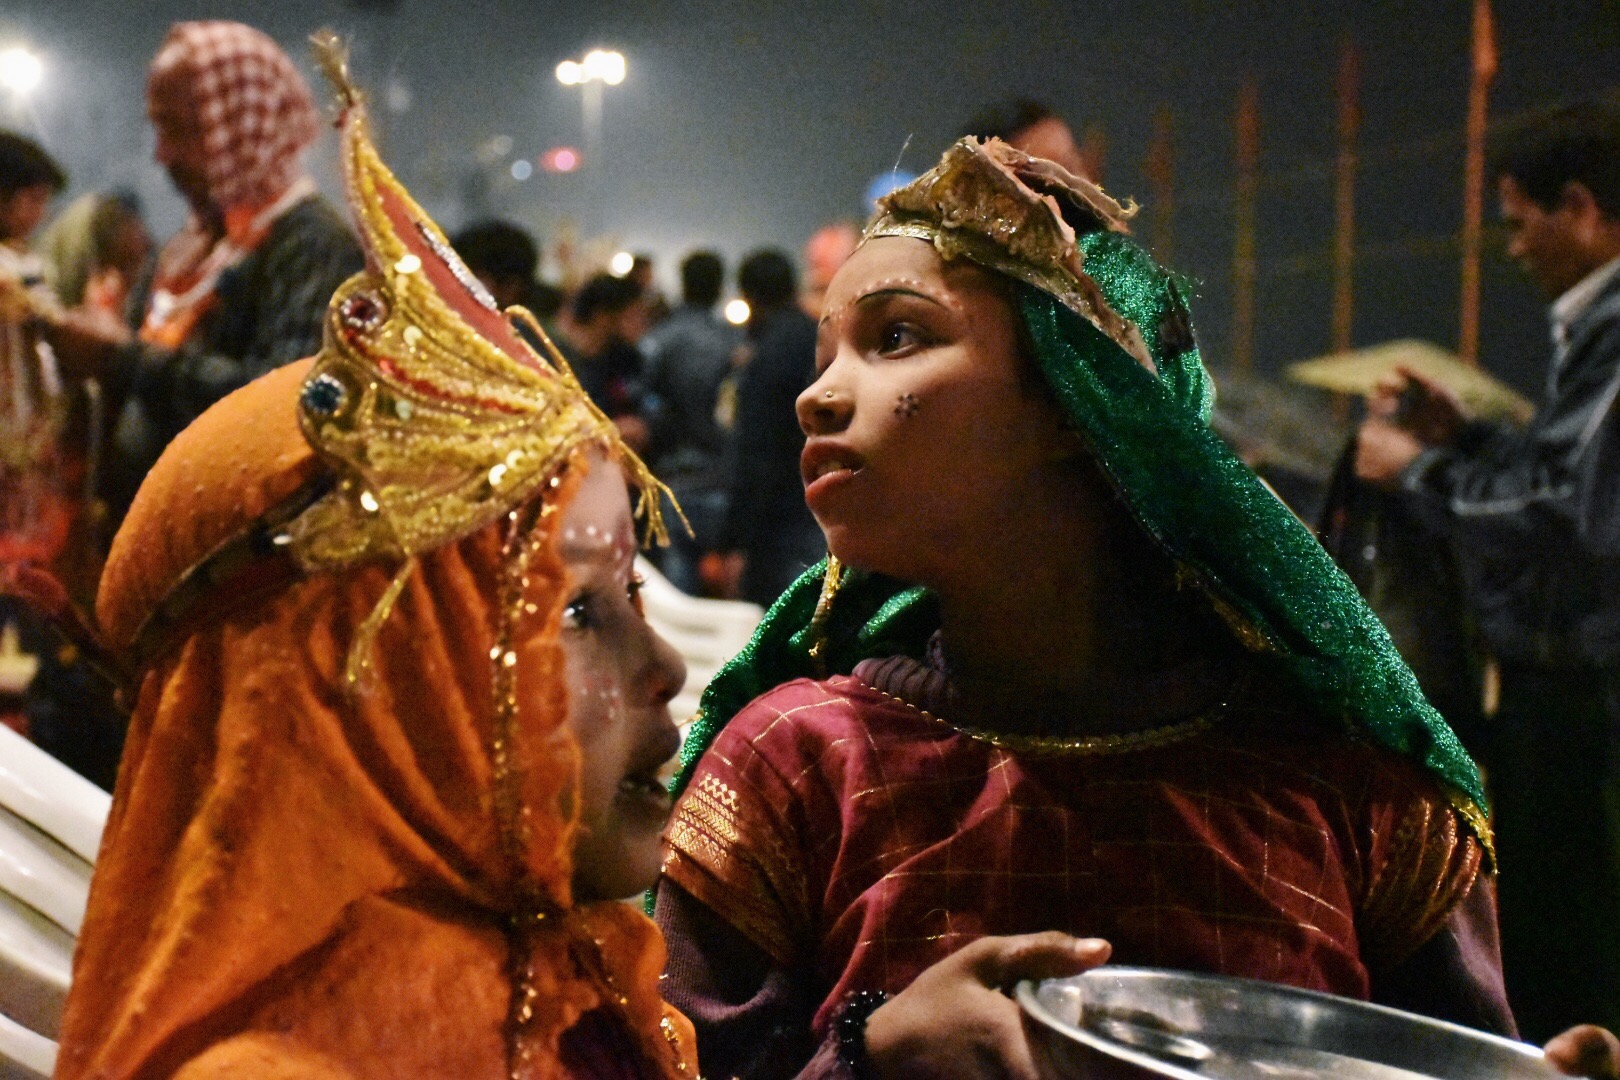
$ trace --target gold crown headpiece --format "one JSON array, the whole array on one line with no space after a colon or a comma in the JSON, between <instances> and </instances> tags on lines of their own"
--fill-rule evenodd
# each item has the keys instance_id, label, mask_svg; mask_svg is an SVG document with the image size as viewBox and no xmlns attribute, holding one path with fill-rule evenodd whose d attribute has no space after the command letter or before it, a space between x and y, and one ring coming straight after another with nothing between
<instances>
[{"instance_id":1,"label":"gold crown headpiece","mask_svg":"<svg viewBox=\"0 0 1620 1080\"><path fill-rule=\"evenodd\" d=\"M877 211L863 234L863 241L883 236L909 236L931 242L945 259L962 257L1044 290L1085 319L1151 371L1156 367L1137 327L1114 310L1083 266L1084 254L1064 213L1065 205L1104 230L1123 232L1136 210L1134 203L1122 205L1093 183L1043 159L1034 158L997 139L965 137L948 149L936 167L879 200Z\"/></svg>"},{"instance_id":2,"label":"gold crown headpiece","mask_svg":"<svg viewBox=\"0 0 1620 1080\"><path fill-rule=\"evenodd\" d=\"M621 439L615 425L593 404L557 349L526 309L502 310L380 158L371 139L363 99L348 77L343 46L332 34L316 37L317 56L339 93L342 166L346 192L368 265L338 289L329 305L323 347L301 390L298 413L306 437L337 479L275 538L306 571L341 568L372 559L403 560L400 570L355 641L348 666L351 682L357 679L376 631L386 617L419 555L471 534L559 484L559 475L577 451L593 443L613 452L639 493L637 511L652 538L666 540L660 500L668 493ZM521 318L548 355L542 356L516 330Z\"/></svg>"}]
</instances>

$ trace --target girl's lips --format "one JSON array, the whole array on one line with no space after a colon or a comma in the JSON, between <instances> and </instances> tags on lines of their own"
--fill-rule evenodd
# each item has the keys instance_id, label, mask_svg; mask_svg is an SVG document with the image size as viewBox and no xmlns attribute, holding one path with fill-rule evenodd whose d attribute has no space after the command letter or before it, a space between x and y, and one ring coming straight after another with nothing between
<instances>
[{"instance_id":1,"label":"girl's lips","mask_svg":"<svg viewBox=\"0 0 1620 1080\"><path fill-rule=\"evenodd\" d=\"M813 438L805 446L801 454L801 476L807 491L823 479L840 474L852 475L860 470L864 464L862 457L852 449L841 444Z\"/></svg>"},{"instance_id":2,"label":"girl's lips","mask_svg":"<svg viewBox=\"0 0 1620 1080\"><path fill-rule=\"evenodd\" d=\"M619 802L649 813L667 816L674 802L663 775L668 767L675 764L680 738L676 727L667 721L667 710L665 710L665 723L658 729L658 736L645 743L629 762L629 768L619 782L616 798Z\"/></svg>"},{"instance_id":3,"label":"girl's lips","mask_svg":"<svg viewBox=\"0 0 1620 1080\"><path fill-rule=\"evenodd\" d=\"M817 503L838 487L853 480L860 470L844 467L835 467L825 471L807 483L805 489L805 501L814 510Z\"/></svg>"},{"instance_id":4,"label":"girl's lips","mask_svg":"<svg viewBox=\"0 0 1620 1080\"><path fill-rule=\"evenodd\" d=\"M637 773L627 776L620 781L615 800L622 807L660 821L667 818L673 806L673 796L656 773Z\"/></svg>"}]
</instances>

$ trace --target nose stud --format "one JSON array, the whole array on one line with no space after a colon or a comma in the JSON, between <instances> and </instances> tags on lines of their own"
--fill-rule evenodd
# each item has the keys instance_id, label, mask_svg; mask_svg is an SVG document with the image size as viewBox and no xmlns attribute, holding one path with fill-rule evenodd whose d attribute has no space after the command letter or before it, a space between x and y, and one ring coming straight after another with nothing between
<instances>
[{"instance_id":1,"label":"nose stud","mask_svg":"<svg viewBox=\"0 0 1620 1080\"><path fill-rule=\"evenodd\" d=\"M832 400L835 395L832 390L828 390L824 392L823 398L827 400Z\"/></svg>"}]
</instances>

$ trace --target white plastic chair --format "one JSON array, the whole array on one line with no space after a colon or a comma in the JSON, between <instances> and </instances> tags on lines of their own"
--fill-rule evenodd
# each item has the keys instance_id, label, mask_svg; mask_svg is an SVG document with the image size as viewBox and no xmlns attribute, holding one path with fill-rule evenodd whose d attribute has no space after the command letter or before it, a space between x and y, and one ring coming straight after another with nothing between
<instances>
[{"instance_id":1,"label":"white plastic chair","mask_svg":"<svg viewBox=\"0 0 1620 1080\"><path fill-rule=\"evenodd\" d=\"M0 1013L0 1080L48 1080L54 1070L57 1051L55 1042L24 1027Z\"/></svg>"},{"instance_id":2,"label":"white plastic chair","mask_svg":"<svg viewBox=\"0 0 1620 1080\"><path fill-rule=\"evenodd\" d=\"M74 940L82 924L90 877L111 797L9 729L0 728L0 1079L48 1077L54 1065L55 1043L70 977Z\"/></svg>"},{"instance_id":3,"label":"white plastic chair","mask_svg":"<svg viewBox=\"0 0 1620 1080\"><path fill-rule=\"evenodd\" d=\"M687 665L688 675L685 686L671 703L671 712L683 727L695 713L701 693L722 665L746 645L762 617L762 609L752 603L696 598L681 592L644 558L637 558L637 569L644 579L642 594L648 621L681 654Z\"/></svg>"}]
</instances>

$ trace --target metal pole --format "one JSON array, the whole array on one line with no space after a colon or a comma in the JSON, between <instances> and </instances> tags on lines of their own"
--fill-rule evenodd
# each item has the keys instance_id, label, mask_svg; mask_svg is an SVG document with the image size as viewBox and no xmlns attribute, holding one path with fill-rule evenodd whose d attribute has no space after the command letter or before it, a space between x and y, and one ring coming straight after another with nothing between
<instances>
[{"instance_id":1,"label":"metal pole","mask_svg":"<svg viewBox=\"0 0 1620 1080\"><path fill-rule=\"evenodd\" d=\"M1236 119L1236 162L1237 172L1233 269L1233 327L1232 356L1234 365L1242 370L1252 370L1254 361L1256 260L1256 213L1260 140L1259 94L1256 81L1250 77L1245 79L1239 91Z\"/></svg>"},{"instance_id":2,"label":"metal pole","mask_svg":"<svg viewBox=\"0 0 1620 1080\"><path fill-rule=\"evenodd\" d=\"M1353 320L1353 287L1355 252L1355 185L1358 161L1357 143L1361 118L1358 99L1360 75L1360 56L1352 41L1347 38L1342 43L1338 79L1338 143L1335 174L1335 225L1332 330L1332 351L1341 352L1351 349Z\"/></svg>"},{"instance_id":3,"label":"metal pole","mask_svg":"<svg viewBox=\"0 0 1620 1080\"><path fill-rule=\"evenodd\" d=\"M589 168L600 173L600 159L603 148L602 126L603 100L603 83L598 79L593 78L582 83L582 95L586 158Z\"/></svg>"},{"instance_id":4,"label":"metal pole","mask_svg":"<svg viewBox=\"0 0 1620 1080\"><path fill-rule=\"evenodd\" d=\"M1469 365L1478 365L1480 298L1480 274L1485 176L1485 149L1489 88L1496 73L1498 61L1495 43L1494 20L1489 0L1475 0L1473 19L1473 76L1470 90L1467 135L1465 194L1462 242L1459 355Z\"/></svg>"},{"instance_id":5,"label":"metal pole","mask_svg":"<svg viewBox=\"0 0 1620 1080\"><path fill-rule=\"evenodd\" d=\"M1174 116L1170 106L1164 105L1155 114L1152 139L1144 167L1152 192L1150 246L1161 263L1173 264L1174 176Z\"/></svg>"}]
</instances>

